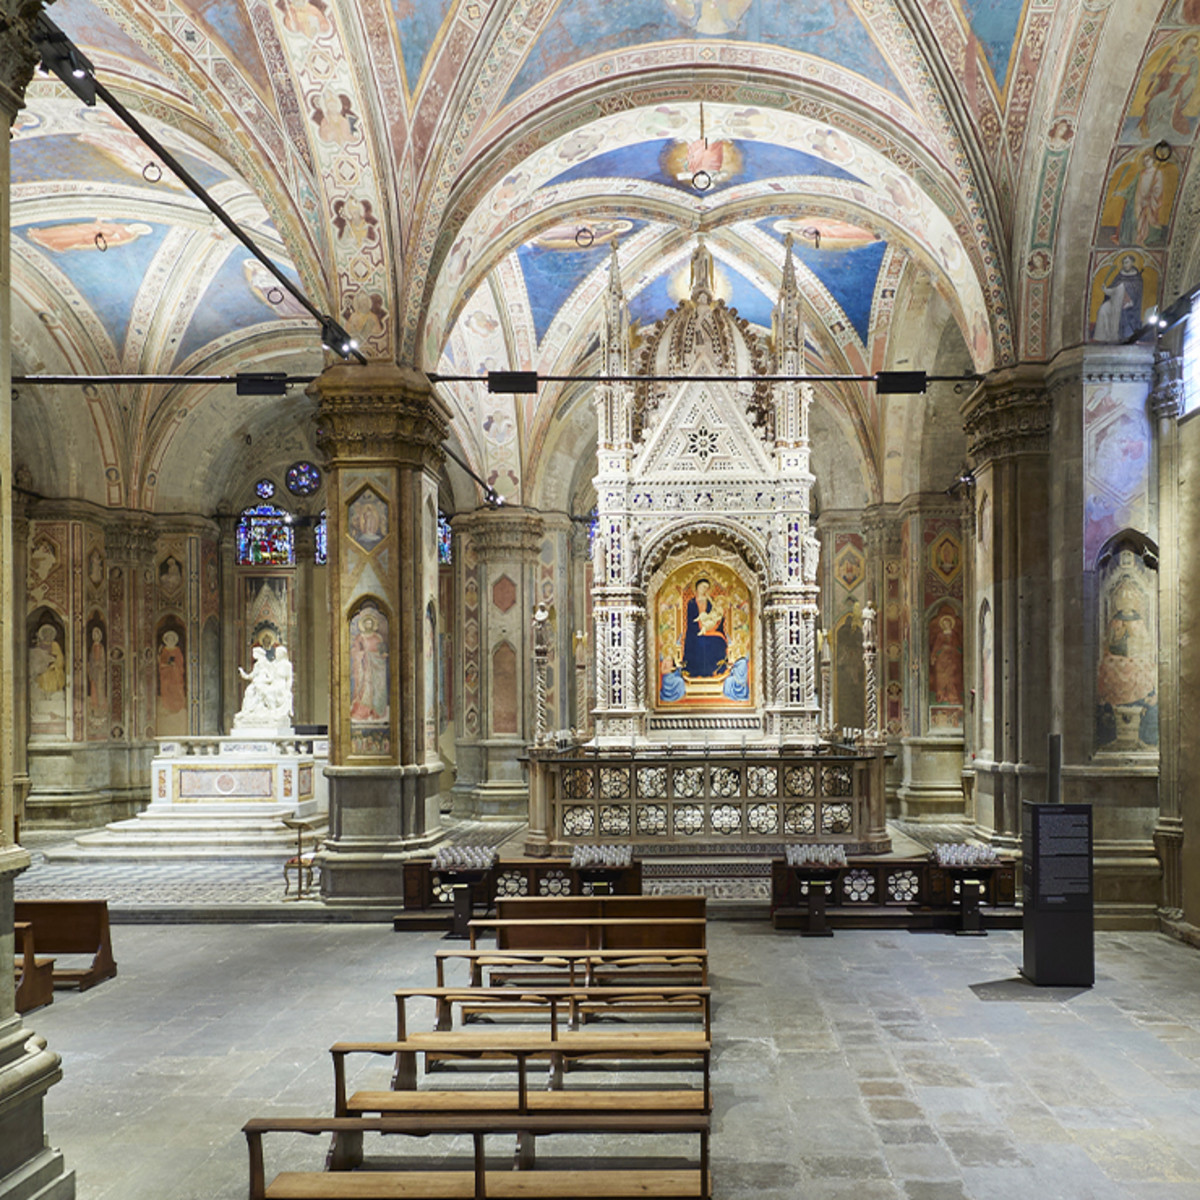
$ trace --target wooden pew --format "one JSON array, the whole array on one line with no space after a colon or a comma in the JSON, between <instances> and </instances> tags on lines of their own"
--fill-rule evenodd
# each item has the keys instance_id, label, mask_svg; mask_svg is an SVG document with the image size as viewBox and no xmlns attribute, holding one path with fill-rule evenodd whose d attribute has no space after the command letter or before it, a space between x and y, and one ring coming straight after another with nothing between
<instances>
[{"instance_id":1,"label":"wooden pew","mask_svg":"<svg viewBox=\"0 0 1200 1200\"><path fill-rule=\"evenodd\" d=\"M579 984L594 986L601 982L623 985L627 983L682 985L693 984L708 986L708 953L706 948L660 949L649 952L638 949L611 949L607 950L563 949L550 952L542 950L506 950L454 948L443 947L435 951L436 980L439 986L445 986L445 962L460 958L469 964L471 986L482 986L485 970L493 984L510 983L522 986L546 983L571 986Z\"/></svg>"},{"instance_id":2,"label":"wooden pew","mask_svg":"<svg viewBox=\"0 0 1200 1200\"><path fill-rule=\"evenodd\" d=\"M599 896L501 897L496 900L496 917L504 919L543 918L623 917L656 920L663 918L706 918L706 897L702 895L605 895Z\"/></svg>"},{"instance_id":3,"label":"wooden pew","mask_svg":"<svg viewBox=\"0 0 1200 1200\"><path fill-rule=\"evenodd\" d=\"M397 1039L404 1039L408 1033L407 1002L412 999L433 999L436 1006L435 1030L453 1029L453 1005L460 1006L465 1024L471 1017L518 1013L548 1016L551 1030L557 1031L560 1016L564 1011L570 1029L577 1029L589 1015L697 1014L703 1021L706 1035L711 1036L710 987L656 986L601 987L580 985L559 987L421 987L397 989L394 994L397 1002Z\"/></svg>"},{"instance_id":4,"label":"wooden pew","mask_svg":"<svg viewBox=\"0 0 1200 1200\"><path fill-rule=\"evenodd\" d=\"M477 948L477 936L489 928L495 932L497 950L520 949L556 950L562 949L688 949L705 947L706 923L702 917L668 917L649 919L636 917L530 918L506 919L498 918L477 918L469 923L470 948Z\"/></svg>"},{"instance_id":5,"label":"wooden pew","mask_svg":"<svg viewBox=\"0 0 1200 1200\"><path fill-rule=\"evenodd\" d=\"M54 958L37 958L33 924L27 921L16 921L14 927L16 946L14 958L15 988L15 1007L17 1013L25 1013L53 1002L53 976Z\"/></svg>"},{"instance_id":6,"label":"wooden pew","mask_svg":"<svg viewBox=\"0 0 1200 1200\"><path fill-rule=\"evenodd\" d=\"M16 919L33 925L35 942L39 951L50 954L68 954L91 955L92 961L88 967L53 969L54 987L76 987L82 991L117 974L117 965L113 957L107 903L105 899L52 899L48 900L16 900L15 905Z\"/></svg>"},{"instance_id":7,"label":"wooden pew","mask_svg":"<svg viewBox=\"0 0 1200 1200\"><path fill-rule=\"evenodd\" d=\"M519 1078L524 1064L530 1059L550 1060L552 1082L560 1086L566 1061L596 1060L609 1062L675 1059L699 1063L704 1075L707 1102L711 1040L701 1031L669 1031L623 1030L501 1030L473 1029L410 1034L393 1042L340 1042L332 1047L338 1104L344 1105L345 1057L350 1054L367 1053L394 1057L393 1089L416 1089L417 1080L416 1062L418 1054L434 1055L440 1060L510 1058L517 1062Z\"/></svg>"},{"instance_id":8,"label":"wooden pew","mask_svg":"<svg viewBox=\"0 0 1200 1200\"><path fill-rule=\"evenodd\" d=\"M488 1200L574 1200L578 1197L604 1197L608 1200L708 1200L712 1193L709 1166L709 1117L705 1114L639 1114L632 1116L605 1114L476 1114L468 1116L428 1115L379 1118L256 1118L242 1127L248 1143L250 1171L249 1200ZM426 1136L433 1134L473 1137L473 1164L469 1170L420 1170L283 1172L267 1186L262 1139L268 1131L313 1135L332 1134L341 1143L360 1142L363 1134ZM661 1170L595 1164L575 1169L535 1171L487 1170L483 1143L488 1135L606 1134L616 1136L663 1134L699 1134L700 1146L698 1167Z\"/></svg>"}]
</instances>

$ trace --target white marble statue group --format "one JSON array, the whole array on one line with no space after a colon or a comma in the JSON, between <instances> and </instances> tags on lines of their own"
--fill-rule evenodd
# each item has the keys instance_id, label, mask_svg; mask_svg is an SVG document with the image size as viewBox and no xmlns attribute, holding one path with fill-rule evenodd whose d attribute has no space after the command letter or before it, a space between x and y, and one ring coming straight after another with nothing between
<instances>
[{"instance_id":1,"label":"white marble statue group","mask_svg":"<svg viewBox=\"0 0 1200 1200\"><path fill-rule=\"evenodd\" d=\"M275 647L273 657L269 659L265 648L256 645L252 649L253 664L250 673L239 667L239 675L248 682L241 707L233 722L233 731L251 730L292 733L293 697L293 668L286 647L279 645Z\"/></svg>"}]
</instances>

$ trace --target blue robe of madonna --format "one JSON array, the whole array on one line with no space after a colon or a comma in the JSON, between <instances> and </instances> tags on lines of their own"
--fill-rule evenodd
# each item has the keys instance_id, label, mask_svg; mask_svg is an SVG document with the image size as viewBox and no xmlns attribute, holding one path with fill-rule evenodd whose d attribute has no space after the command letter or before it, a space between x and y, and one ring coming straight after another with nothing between
<instances>
[{"instance_id":1,"label":"blue robe of madonna","mask_svg":"<svg viewBox=\"0 0 1200 1200\"><path fill-rule=\"evenodd\" d=\"M699 617L712 611L713 602L708 598L698 602L694 596L687 604L687 621L683 651L683 670L691 678L710 678L720 674L725 666L727 643L724 615L710 633L702 633L699 627Z\"/></svg>"},{"instance_id":2,"label":"blue robe of madonna","mask_svg":"<svg viewBox=\"0 0 1200 1200\"><path fill-rule=\"evenodd\" d=\"M680 668L676 667L673 671L663 675L660 686L660 702L674 702L683 698L686 693L686 685Z\"/></svg>"},{"instance_id":3,"label":"blue robe of madonna","mask_svg":"<svg viewBox=\"0 0 1200 1200\"><path fill-rule=\"evenodd\" d=\"M744 656L736 660L730 669L730 673L723 686L723 693L727 699L738 701L744 701L750 698L748 679L749 660Z\"/></svg>"}]
</instances>

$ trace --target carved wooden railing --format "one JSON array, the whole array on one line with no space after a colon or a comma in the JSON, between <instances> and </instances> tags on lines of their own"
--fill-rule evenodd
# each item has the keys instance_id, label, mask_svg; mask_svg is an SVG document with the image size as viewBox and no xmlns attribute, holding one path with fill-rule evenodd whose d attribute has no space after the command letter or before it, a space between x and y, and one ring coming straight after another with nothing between
<instances>
[{"instance_id":1,"label":"carved wooden railing","mask_svg":"<svg viewBox=\"0 0 1200 1200\"><path fill-rule=\"evenodd\" d=\"M702 847L708 853L725 846L812 842L841 843L855 852L876 853L891 849L884 820L883 753L852 755L733 752L720 754L555 752L538 750L530 753L530 853L545 853L579 843L606 842Z\"/></svg>"}]
</instances>

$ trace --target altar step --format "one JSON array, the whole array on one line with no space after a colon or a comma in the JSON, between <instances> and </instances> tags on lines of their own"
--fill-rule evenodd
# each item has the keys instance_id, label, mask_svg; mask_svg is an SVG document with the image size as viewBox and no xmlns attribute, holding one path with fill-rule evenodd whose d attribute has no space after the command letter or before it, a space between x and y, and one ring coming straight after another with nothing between
<instances>
[{"instance_id":1,"label":"altar step","mask_svg":"<svg viewBox=\"0 0 1200 1200\"><path fill-rule=\"evenodd\" d=\"M134 818L108 824L104 829L78 836L74 841L45 849L46 861L56 863L112 861L131 862L168 862L232 860L283 862L297 851L297 832L283 824L283 819L296 816L294 807L279 806L252 813L224 811L214 808L170 806L151 807ZM327 829L327 815L322 812L300 817L314 827L312 833L305 832L305 850L311 848L314 837L323 837Z\"/></svg>"}]
</instances>

